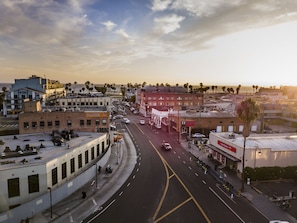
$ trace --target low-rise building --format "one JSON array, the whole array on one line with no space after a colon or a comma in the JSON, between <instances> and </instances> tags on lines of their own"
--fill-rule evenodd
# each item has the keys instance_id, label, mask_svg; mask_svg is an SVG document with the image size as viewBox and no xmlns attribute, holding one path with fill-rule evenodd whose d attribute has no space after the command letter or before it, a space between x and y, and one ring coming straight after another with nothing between
<instances>
[{"instance_id":1,"label":"low-rise building","mask_svg":"<svg viewBox=\"0 0 297 223\"><path fill-rule=\"evenodd\" d=\"M254 168L280 166L278 167L296 166L297 152L297 135L292 133L282 134L257 134L253 133L246 139L245 154L245 163L244 167L249 167ZM229 132L222 132L220 133L210 133L209 138L209 144L207 145L211 157L221 163L222 167L228 166L229 168L241 173L242 171L242 160L244 148L244 137L240 134Z\"/></svg>"},{"instance_id":2,"label":"low-rise building","mask_svg":"<svg viewBox=\"0 0 297 223\"><path fill-rule=\"evenodd\" d=\"M77 187L74 180L78 176L91 167L102 157L107 150L110 143L108 133L72 132L64 131L59 133L58 131L53 134L49 133L29 134L23 134L15 136L0 136L1 143L0 148L1 157L0 174L1 175L0 184L1 189L0 194L0 219L9 218L5 213L12 209L16 208L49 192L49 189L54 190L61 187L66 184L64 191L60 196L65 197L72 189ZM44 203L41 198L32 208L36 211L40 209Z\"/></svg>"}]
</instances>

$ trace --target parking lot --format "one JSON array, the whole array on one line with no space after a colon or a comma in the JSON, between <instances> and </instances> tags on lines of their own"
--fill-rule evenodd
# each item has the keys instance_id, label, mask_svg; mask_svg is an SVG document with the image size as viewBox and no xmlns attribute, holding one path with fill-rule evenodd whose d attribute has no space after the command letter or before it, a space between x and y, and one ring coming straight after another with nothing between
<instances>
[{"instance_id":1,"label":"parking lot","mask_svg":"<svg viewBox=\"0 0 297 223\"><path fill-rule=\"evenodd\" d=\"M284 181L280 181L258 182L254 182L253 185L258 191L262 193L266 196L273 202L285 211L295 218L297 218L297 201L296 197L297 189L297 181L291 180L287 180L289 181L282 180ZM288 206L284 205L284 200L282 199L288 199Z\"/></svg>"}]
</instances>

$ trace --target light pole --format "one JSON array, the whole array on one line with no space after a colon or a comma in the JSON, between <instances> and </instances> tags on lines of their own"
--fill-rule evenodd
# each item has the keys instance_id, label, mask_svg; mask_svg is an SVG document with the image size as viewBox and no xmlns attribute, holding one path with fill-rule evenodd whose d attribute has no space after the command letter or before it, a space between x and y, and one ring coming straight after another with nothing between
<instances>
[{"instance_id":1,"label":"light pole","mask_svg":"<svg viewBox=\"0 0 297 223\"><path fill-rule=\"evenodd\" d=\"M52 205L52 189L53 188L49 187L48 188L50 192L50 211L51 215L50 213L51 217L52 218L53 218L53 214Z\"/></svg>"}]
</instances>

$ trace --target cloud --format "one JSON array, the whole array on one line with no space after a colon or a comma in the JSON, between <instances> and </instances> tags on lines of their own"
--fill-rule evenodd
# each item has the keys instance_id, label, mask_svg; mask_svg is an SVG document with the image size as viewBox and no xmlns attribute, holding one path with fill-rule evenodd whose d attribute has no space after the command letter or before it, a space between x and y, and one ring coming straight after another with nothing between
<instances>
[{"instance_id":1,"label":"cloud","mask_svg":"<svg viewBox=\"0 0 297 223\"><path fill-rule=\"evenodd\" d=\"M89 23L87 19L86 13L81 13L84 11L82 1L74 0L62 1L30 0L15 1L3 0L0 3L0 37L4 37L11 41L19 41L24 43L37 44L70 44L78 38L84 29Z\"/></svg>"},{"instance_id":2,"label":"cloud","mask_svg":"<svg viewBox=\"0 0 297 223\"><path fill-rule=\"evenodd\" d=\"M121 37L126 40L133 41L133 38L127 34L125 30L123 29L119 29L114 32L119 35Z\"/></svg>"},{"instance_id":3,"label":"cloud","mask_svg":"<svg viewBox=\"0 0 297 223\"><path fill-rule=\"evenodd\" d=\"M154 31L161 34L167 34L173 32L177 29L180 28L180 22L182 22L185 18L186 17L175 15L177 14L172 14L156 18L154 20L155 24Z\"/></svg>"},{"instance_id":4,"label":"cloud","mask_svg":"<svg viewBox=\"0 0 297 223\"><path fill-rule=\"evenodd\" d=\"M171 4L172 0L152 0L152 8L151 6L152 11L162 11L167 9L170 4Z\"/></svg>"},{"instance_id":5,"label":"cloud","mask_svg":"<svg viewBox=\"0 0 297 223\"><path fill-rule=\"evenodd\" d=\"M110 31L117 26L116 24L111 21L109 21L101 23L105 26L108 31Z\"/></svg>"}]
</instances>

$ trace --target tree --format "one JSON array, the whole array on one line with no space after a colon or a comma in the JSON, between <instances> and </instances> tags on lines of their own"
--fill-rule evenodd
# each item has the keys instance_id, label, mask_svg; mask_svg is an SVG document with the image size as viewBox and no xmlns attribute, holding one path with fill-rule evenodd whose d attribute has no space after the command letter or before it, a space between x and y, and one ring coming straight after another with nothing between
<instances>
[{"instance_id":1,"label":"tree","mask_svg":"<svg viewBox=\"0 0 297 223\"><path fill-rule=\"evenodd\" d=\"M254 120L258 117L260 112L260 108L258 104L256 104L256 102L250 98L246 98L246 99L242 101L237 105L236 109L236 113L238 117L243 123L244 124L243 133L244 141L242 159L242 167L241 192L245 191L244 190L245 173L244 172L245 154L246 140L247 138L250 134L251 125Z\"/></svg>"}]
</instances>

